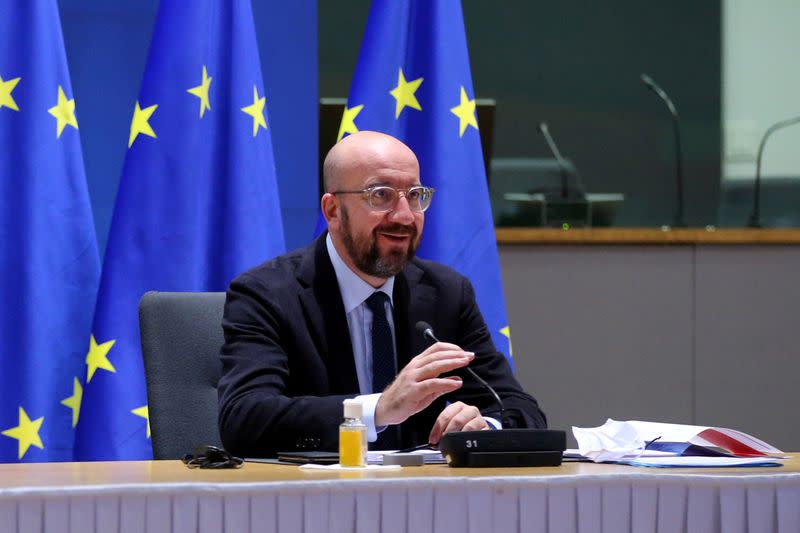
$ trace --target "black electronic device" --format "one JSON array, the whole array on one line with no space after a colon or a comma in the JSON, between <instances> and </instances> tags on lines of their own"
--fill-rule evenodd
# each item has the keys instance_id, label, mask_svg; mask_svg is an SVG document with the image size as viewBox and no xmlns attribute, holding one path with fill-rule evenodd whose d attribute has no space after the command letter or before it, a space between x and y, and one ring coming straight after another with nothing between
<instances>
[{"instance_id":1,"label":"black electronic device","mask_svg":"<svg viewBox=\"0 0 800 533\"><path fill-rule=\"evenodd\" d=\"M444 435L439 443L438 447L450 467L501 467L524 466L559 466L566 446L566 434L563 430L527 429L510 429L455 432ZM502 400L494 389L483 379L467 366L466 371L491 394L500 408L500 421L502 424L504 409ZM418 321L415 328L424 338L436 342L440 342L435 335L431 326L427 322Z\"/></svg>"},{"instance_id":2,"label":"black electronic device","mask_svg":"<svg viewBox=\"0 0 800 533\"><path fill-rule=\"evenodd\" d=\"M566 448L566 434L563 430L540 429L505 429L493 431L489 430L479 431L452 432L443 436L438 447L450 467L512 467L535 466L560 466L563 452Z\"/></svg>"},{"instance_id":3,"label":"black electronic device","mask_svg":"<svg viewBox=\"0 0 800 533\"><path fill-rule=\"evenodd\" d=\"M277 459L282 462L297 464L335 464L339 462L339 456L338 452L320 451L289 451L285 452L278 452Z\"/></svg>"}]
</instances>

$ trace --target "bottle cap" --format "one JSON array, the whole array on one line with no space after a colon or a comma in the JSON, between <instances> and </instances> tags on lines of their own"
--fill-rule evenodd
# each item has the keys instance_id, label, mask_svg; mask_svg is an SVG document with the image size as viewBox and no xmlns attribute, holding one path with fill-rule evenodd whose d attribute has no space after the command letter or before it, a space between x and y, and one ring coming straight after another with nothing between
<instances>
[{"instance_id":1,"label":"bottle cap","mask_svg":"<svg viewBox=\"0 0 800 533\"><path fill-rule=\"evenodd\" d=\"M357 399L346 399L343 401L344 409L344 418L350 418L361 419L363 414L363 407L361 401Z\"/></svg>"}]
</instances>

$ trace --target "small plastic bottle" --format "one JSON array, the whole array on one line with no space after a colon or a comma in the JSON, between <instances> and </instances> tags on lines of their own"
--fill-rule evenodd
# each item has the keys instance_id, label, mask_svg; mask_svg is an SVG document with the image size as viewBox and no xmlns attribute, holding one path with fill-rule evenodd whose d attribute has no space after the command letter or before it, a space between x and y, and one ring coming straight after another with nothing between
<instances>
[{"instance_id":1,"label":"small plastic bottle","mask_svg":"<svg viewBox=\"0 0 800 533\"><path fill-rule=\"evenodd\" d=\"M362 422L363 410L362 404L359 400L353 399L345 399L343 403L344 411L344 421L339 428L339 458L341 466L350 467L365 467L367 463L367 426Z\"/></svg>"}]
</instances>

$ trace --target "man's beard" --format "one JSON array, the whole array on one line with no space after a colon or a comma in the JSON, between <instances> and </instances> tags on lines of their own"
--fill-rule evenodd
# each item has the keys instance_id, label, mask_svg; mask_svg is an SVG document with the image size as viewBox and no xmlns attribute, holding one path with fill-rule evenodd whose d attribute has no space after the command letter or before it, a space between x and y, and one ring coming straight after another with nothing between
<instances>
[{"instance_id":1,"label":"man's beard","mask_svg":"<svg viewBox=\"0 0 800 533\"><path fill-rule=\"evenodd\" d=\"M417 230L415 225L409 226L398 224L384 224L373 229L371 241L358 243L355 242L347 211L342 208L342 219L343 227L342 235L343 243L349 255L357 268L367 275L385 279L397 275L414 256L418 242ZM377 234L382 231L410 235L410 242L406 251L392 249L383 257L378 247L378 239Z\"/></svg>"}]
</instances>

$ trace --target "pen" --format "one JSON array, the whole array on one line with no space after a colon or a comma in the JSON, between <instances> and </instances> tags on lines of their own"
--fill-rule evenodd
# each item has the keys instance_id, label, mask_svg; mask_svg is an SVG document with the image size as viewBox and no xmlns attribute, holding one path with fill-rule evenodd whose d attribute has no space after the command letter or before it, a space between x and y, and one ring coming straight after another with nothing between
<instances>
[{"instance_id":1,"label":"pen","mask_svg":"<svg viewBox=\"0 0 800 533\"><path fill-rule=\"evenodd\" d=\"M423 444L398 450L391 453L408 453L413 452L418 450L429 449L435 449L435 447L429 443L425 443Z\"/></svg>"}]
</instances>

